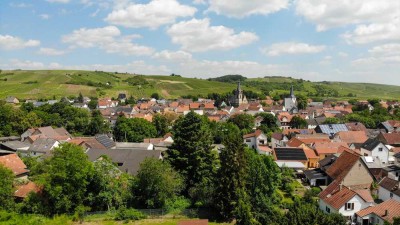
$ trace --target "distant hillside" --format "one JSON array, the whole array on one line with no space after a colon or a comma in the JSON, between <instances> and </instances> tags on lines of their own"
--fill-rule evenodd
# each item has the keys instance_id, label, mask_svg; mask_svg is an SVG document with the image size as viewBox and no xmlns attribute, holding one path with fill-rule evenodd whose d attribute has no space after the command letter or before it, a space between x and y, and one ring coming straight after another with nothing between
<instances>
[{"instance_id":1,"label":"distant hillside","mask_svg":"<svg viewBox=\"0 0 400 225\"><path fill-rule=\"evenodd\" d=\"M190 95L195 96L206 96L210 93L219 93L221 94L231 92L235 88L238 80L242 82L243 89L247 91L271 95L286 95L293 84L296 93L311 97L345 99L353 98L362 99L374 98L389 99L400 99L400 87L389 85L357 83L333 82L314 82L286 77L246 78L240 75L228 75L208 80L175 76L147 76L97 71L48 70L35 70L31 71L19 70L14 71L2 71L0 74L0 98L4 98L11 95L20 98L47 98L77 95L81 92L84 96L112 96L116 97L120 91L137 98L148 97L153 93L157 93L165 98L177 98Z\"/></svg>"}]
</instances>

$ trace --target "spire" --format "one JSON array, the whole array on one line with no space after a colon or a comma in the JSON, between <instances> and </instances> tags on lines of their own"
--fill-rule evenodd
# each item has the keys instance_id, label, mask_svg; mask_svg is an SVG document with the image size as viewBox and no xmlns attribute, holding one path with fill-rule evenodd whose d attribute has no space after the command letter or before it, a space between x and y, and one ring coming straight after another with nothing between
<instances>
[{"instance_id":1,"label":"spire","mask_svg":"<svg viewBox=\"0 0 400 225\"><path fill-rule=\"evenodd\" d=\"M240 79L238 82L237 90L240 91L241 89Z\"/></svg>"},{"instance_id":2,"label":"spire","mask_svg":"<svg viewBox=\"0 0 400 225\"><path fill-rule=\"evenodd\" d=\"M290 97L293 98L295 97L294 92L293 85L291 85L290 93Z\"/></svg>"}]
</instances>

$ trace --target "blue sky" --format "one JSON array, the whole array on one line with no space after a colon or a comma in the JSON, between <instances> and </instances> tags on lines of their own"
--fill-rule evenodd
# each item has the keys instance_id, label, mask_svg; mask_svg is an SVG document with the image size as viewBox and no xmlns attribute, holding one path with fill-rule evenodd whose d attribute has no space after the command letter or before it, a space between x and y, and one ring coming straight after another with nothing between
<instances>
[{"instance_id":1,"label":"blue sky","mask_svg":"<svg viewBox=\"0 0 400 225\"><path fill-rule=\"evenodd\" d=\"M189 77L207 78L230 74L240 74L250 77L258 77L280 75L319 81L323 80L338 81L383 83L400 85L400 1L395 0L378 1L374 0L182 0L1 0L0 4L0 69L77 69L127 72L145 74L179 74Z\"/></svg>"}]
</instances>

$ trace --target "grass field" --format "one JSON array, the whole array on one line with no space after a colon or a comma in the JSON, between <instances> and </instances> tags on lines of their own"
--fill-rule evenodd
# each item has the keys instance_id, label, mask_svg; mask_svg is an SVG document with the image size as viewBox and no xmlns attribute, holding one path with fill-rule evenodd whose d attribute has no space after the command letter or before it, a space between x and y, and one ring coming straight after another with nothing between
<instances>
[{"instance_id":1,"label":"grass field","mask_svg":"<svg viewBox=\"0 0 400 225\"><path fill-rule=\"evenodd\" d=\"M236 86L235 84L204 80L204 79L189 78L174 76L142 76L147 83L144 85L133 85L127 82L127 79L138 76L130 74L119 74L96 71L48 70L16 70L14 71L2 71L0 74L0 98L4 98L8 96L15 96L18 98L28 99L51 98L54 96L59 99L60 97L73 95L76 96L81 92L84 96L106 96L115 97L121 92L132 95L136 98L148 97L153 93L157 93L165 98L177 98L184 95L205 96L210 93L224 93L231 92ZM315 84L320 84L338 91L342 97L350 93L356 94L358 99L379 98L384 99L400 99L400 86L373 84L335 82L323 83L319 83L303 81L305 92L297 92L301 94L315 91ZM289 77L268 77L266 78L256 78L248 79L248 81L256 81L263 85L268 85L268 83L289 83L298 82L300 81ZM242 85L244 90L260 91L256 87L250 86ZM273 90L273 94L287 93L288 90L278 90Z\"/></svg>"}]
</instances>

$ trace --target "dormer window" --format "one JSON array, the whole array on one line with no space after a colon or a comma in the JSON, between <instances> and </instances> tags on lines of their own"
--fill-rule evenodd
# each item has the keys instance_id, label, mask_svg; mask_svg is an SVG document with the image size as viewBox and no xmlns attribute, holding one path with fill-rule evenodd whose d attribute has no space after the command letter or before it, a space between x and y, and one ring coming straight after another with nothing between
<instances>
[{"instance_id":1,"label":"dormer window","mask_svg":"<svg viewBox=\"0 0 400 225\"><path fill-rule=\"evenodd\" d=\"M381 152L383 151L383 148L380 148L378 149L380 153Z\"/></svg>"}]
</instances>

